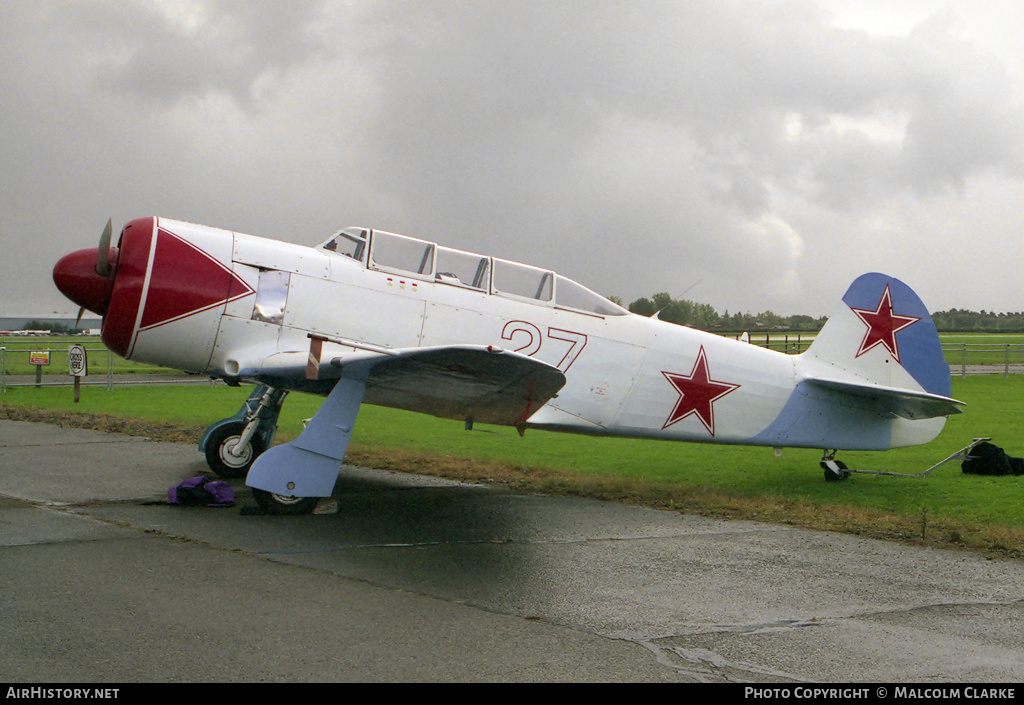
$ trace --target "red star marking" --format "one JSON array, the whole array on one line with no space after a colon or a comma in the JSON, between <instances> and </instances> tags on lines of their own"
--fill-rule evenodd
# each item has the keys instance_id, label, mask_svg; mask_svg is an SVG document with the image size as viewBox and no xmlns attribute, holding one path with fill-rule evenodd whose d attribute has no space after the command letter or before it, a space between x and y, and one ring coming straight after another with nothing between
<instances>
[{"instance_id":1,"label":"red star marking","mask_svg":"<svg viewBox=\"0 0 1024 705\"><path fill-rule=\"evenodd\" d=\"M877 307L874 311L862 309L850 308L864 322L868 329L865 334L856 357L860 356L879 345L883 345L891 354L896 361L901 361L896 337L896 333L918 322L922 318L897 315L893 312L890 289L887 284Z\"/></svg>"},{"instance_id":2,"label":"red star marking","mask_svg":"<svg viewBox=\"0 0 1024 705\"><path fill-rule=\"evenodd\" d=\"M702 345L690 375L684 375L666 372L661 372L680 395L671 413L663 427L665 429L692 414L697 416L711 435L715 436L713 403L741 386L734 384L711 380L706 355Z\"/></svg>"}]
</instances>

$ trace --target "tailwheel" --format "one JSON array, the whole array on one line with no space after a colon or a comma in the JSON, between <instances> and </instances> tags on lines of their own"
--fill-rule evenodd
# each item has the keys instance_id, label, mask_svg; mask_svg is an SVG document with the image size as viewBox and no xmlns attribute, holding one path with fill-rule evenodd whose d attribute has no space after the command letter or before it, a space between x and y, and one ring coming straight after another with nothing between
<instances>
[{"instance_id":1,"label":"tailwheel","mask_svg":"<svg viewBox=\"0 0 1024 705\"><path fill-rule=\"evenodd\" d=\"M301 515L311 513L315 508L319 498L315 497L304 498L300 497L294 497L276 494L252 487L252 494L257 503L265 513L279 515Z\"/></svg>"},{"instance_id":2,"label":"tailwheel","mask_svg":"<svg viewBox=\"0 0 1024 705\"><path fill-rule=\"evenodd\" d=\"M824 477L826 481L833 482L845 481L851 474L846 465L841 461L835 460L836 451L827 452L826 450L823 459L819 462L824 471Z\"/></svg>"},{"instance_id":3,"label":"tailwheel","mask_svg":"<svg viewBox=\"0 0 1024 705\"><path fill-rule=\"evenodd\" d=\"M220 477L229 478L241 478L245 477L256 458L264 451L262 441L258 435L253 435L242 449L237 448L247 423L239 421L221 426L214 431L207 440L205 454L208 466Z\"/></svg>"}]
</instances>

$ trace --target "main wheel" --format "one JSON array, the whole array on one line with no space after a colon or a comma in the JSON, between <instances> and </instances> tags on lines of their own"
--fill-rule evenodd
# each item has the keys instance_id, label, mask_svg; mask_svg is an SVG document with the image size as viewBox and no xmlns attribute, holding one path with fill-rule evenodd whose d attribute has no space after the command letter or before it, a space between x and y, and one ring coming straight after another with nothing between
<instances>
[{"instance_id":1,"label":"main wheel","mask_svg":"<svg viewBox=\"0 0 1024 705\"><path fill-rule=\"evenodd\" d=\"M237 445L246 424L241 421L237 421L220 427L212 433L207 442L205 455L209 467L218 475L225 478L240 478L245 477L257 457L264 451L263 444L258 435L254 435L240 456L235 456L231 452Z\"/></svg>"},{"instance_id":2,"label":"main wheel","mask_svg":"<svg viewBox=\"0 0 1024 705\"><path fill-rule=\"evenodd\" d=\"M306 498L286 496L272 493L252 487L252 494L258 505L268 514L285 515L299 515L311 513L317 504L318 498L314 497Z\"/></svg>"}]
</instances>

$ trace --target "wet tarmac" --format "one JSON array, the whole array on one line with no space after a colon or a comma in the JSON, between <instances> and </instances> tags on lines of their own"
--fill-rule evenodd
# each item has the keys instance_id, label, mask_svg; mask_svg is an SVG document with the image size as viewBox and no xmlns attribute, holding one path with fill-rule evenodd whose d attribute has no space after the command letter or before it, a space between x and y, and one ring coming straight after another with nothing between
<instances>
[{"instance_id":1,"label":"wet tarmac","mask_svg":"<svg viewBox=\"0 0 1024 705\"><path fill-rule=\"evenodd\" d=\"M633 681L637 682L878 683L1018 682L1024 678L1024 563L745 521L721 521L606 502L529 494L398 473L344 467L333 496L311 517L276 517L259 514L241 481L233 481L239 505L230 509L185 508L166 505L166 488L207 468L194 446L39 424L0 420L0 682L304 681Z\"/></svg>"}]
</instances>

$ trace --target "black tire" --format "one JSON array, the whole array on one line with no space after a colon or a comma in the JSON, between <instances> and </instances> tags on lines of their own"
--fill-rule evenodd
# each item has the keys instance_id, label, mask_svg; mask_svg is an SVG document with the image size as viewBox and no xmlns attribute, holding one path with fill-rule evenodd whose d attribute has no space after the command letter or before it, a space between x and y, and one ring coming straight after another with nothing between
<instances>
[{"instance_id":1,"label":"black tire","mask_svg":"<svg viewBox=\"0 0 1024 705\"><path fill-rule=\"evenodd\" d=\"M265 513L277 515L302 515L311 513L317 505L318 498L314 497L310 498L290 497L275 494L256 488L252 488L252 494L257 503Z\"/></svg>"},{"instance_id":2,"label":"black tire","mask_svg":"<svg viewBox=\"0 0 1024 705\"><path fill-rule=\"evenodd\" d=\"M851 474L848 470L846 465L841 461L836 460L835 462L839 469L839 474L833 471L822 463L822 467L824 468L824 477L827 482L839 482L847 480Z\"/></svg>"},{"instance_id":3,"label":"black tire","mask_svg":"<svg viewBox=\"0 0 1024 705\"><path fill-rule=\"evenodd\" d=\"M264 452L263 444L258 435L254 435L242 457L237 458L230 454L229 449L237 443L246 425L244 422L238 421L220 427L212 433L207 442L205 456L209 467L219 476L225 478L244 478L258 456Z\"/></svg>"}]
</instances>

